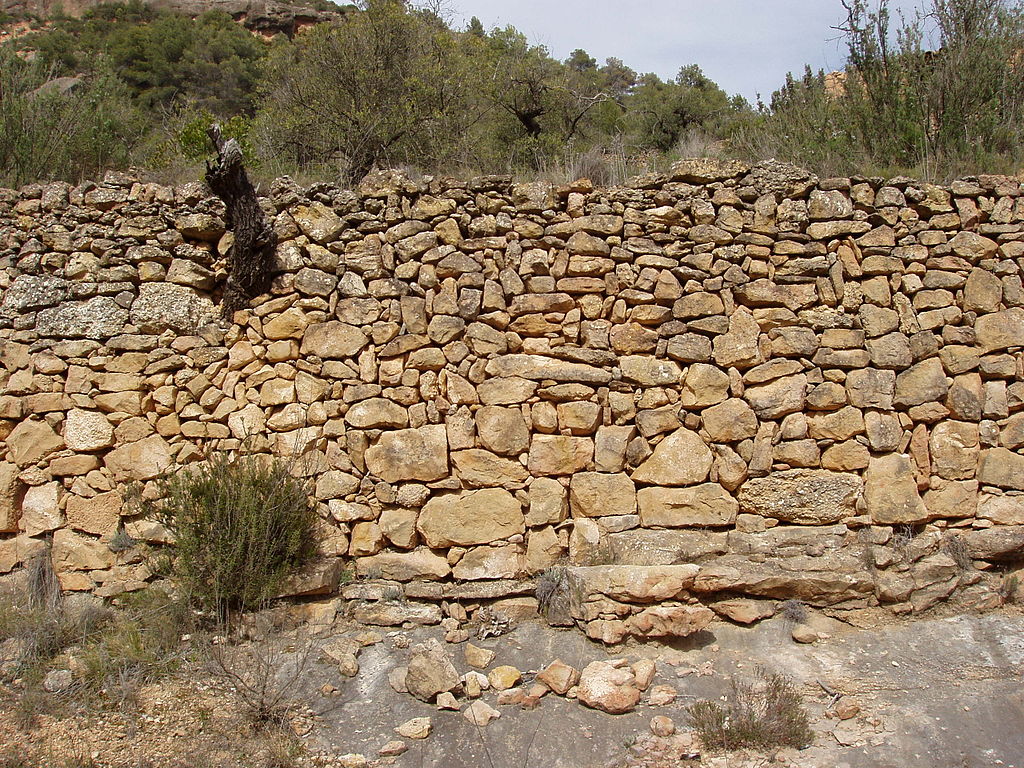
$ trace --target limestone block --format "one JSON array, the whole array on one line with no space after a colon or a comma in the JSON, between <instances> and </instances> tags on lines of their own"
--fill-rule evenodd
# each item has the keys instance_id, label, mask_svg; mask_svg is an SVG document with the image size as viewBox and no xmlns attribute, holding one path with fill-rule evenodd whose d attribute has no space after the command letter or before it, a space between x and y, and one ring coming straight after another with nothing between
<instances>
[{"instance_id":1,"label":"limestone block","mask_svg":"<svg viewBox=\"0 0 1024 768\"><path fill-rule=\"evenodd\" d=\"M645 387L677 386L681 380L682 371L678 364L670 360L663 360L648 356L628 355L619 358L619 366L625 380Z\"/></svg>"},{"instance_id":2,"label":"limestone block","mask_svg":"<svg viewBox=\"0 0 1024 768\"><path fill-rule=\"evenodd\" d=\"M795 469L774 472L767 476L747 480L739 491L738 498L741 511L793 523L809 525L826 525L856 514L856 503L864 488L857 474L813 469Z\"/></svg>"},{"instance_id":3,"label":"limestone block","mask_svg":"<svg viewBox=\"0 0 1024 768\"><path fill-rule=\"evenodd\" d=\"M319 201L311 204L295 206L290 212L295 222L306 236L315 242L324 245L334 241L344 229L344 221L331 209Z\"/></svg>"},{"instance_id":4,"label":"limestone block","mask_svg":"<svg viewBox=\"0 0 1024 768\"><path fill-rule=\"evenodd\" d=\"M9 458L21 468L36 463L50 454L64 446L64 441L46 422L31 420L23 420L6 436L6 442Z\"/></svg>"},{"instance_id":5,"label":"limestone block","mask_svg":"<svg viewBox=\"0 0 1024 768\"><path fill-rule=\"evenodd\" d=\"M728 396L730 382L728 374L714 366L701 363L695 363L688 368L680 395L680 403L686 408L699 408L716 404L725 400Z\"/></svg>"},{"instance_id":6,"label":"limestone block","mask_svg":"<svg viewBox=\"0 0 1024 768\"><path fill-rule=\"evenodd\" d=\"M72 450L86 452L105 449L111 447L114 443L114 428L104 415L95 411L89 411L78 409L73 409L67 413L64 428L64 440L67 447Z\"/></svg>"},{"instance_id":7,"label":"limestone block","mask_svg":"<svg viewBox=\"0 0 1024 768\"><path fill-rule=\"evenodd\" d=\"M893 399L895 392L896 372L891 370L863 369L850 371L847 375L846 384L847 397L850 404L858 408L875 408L883 410L891 410L893 406Z\"/></svg>"},{"instance_id":8,"label":"limestone block","mask_svg":"<svg viewBox=\"0 0 1024 768\"><path fill-rule=\"evenodd\" d=\"M931 515L936 518L951 519L970 517L974 517L978 510L978 484L977 480L955 481L945 481L933 477L931 488L924 493L923 500Z\"/></svg>"},{"instance_id":9,"label":"limestone block","mask_svg":"<svg viewBox=\"0 0 1024 768\"><path fill-rule=\"evenodd\" d=\"M480 546L470 549L453 568L452 574L454 578L461 580L506 579L521 578L524 574L524 552L522 546L517 544L507 544L499 546Z\"/></svg>"},{"instance_id":10,"label":"limestone block","mask_svg":"<svg viewBox=\"0 0 1024 768\"><path fill-rule=\"evenodd\" d=\"M478 394L481 402L487 405L513 405L523 403L532 397L538 386L538 382L516 376L491 378L481 383L478 388Z\"/></svg>"},{"instance_id":11,"label":"limestone block","mask_svg":"<svg viewBox=\"0 0 1024 768\"><path fill-rule=\"evenodd\" d=\"M625 467L626 449L629 442L636 434L636 430L630 426L603 426L598 428L595 439L595 452L594 456L595 470L599 472L620 472Z\"/></svg>"},{"instance_id":12,"label":"limestone block","mask_svg":"<svg viewBox=\"0 0 1024 768\"><path fill-rule=\"evenodd\" d=\"M914 524L930 519L931 515L920 496L910 459L907 455L894 453L871 458L864 476L864 494L867 510L873 523L881 525Z\"/></svg>"},{"instance_id":13,"label":"limestone block","mask_svg":"<svg viewBox=\"0 0 1024 768\"><path fill-rule=\"evenodd\" d=\"M455 470L454 474L463 482L465 487L474 488L504 487L509 488L522 487L529 475L525 467L516 460L502 457L483 449L469 449L451 452L451 460Z\"/></svg>"},{"instance_id":14,"label":"limestone block","mask_svg":"<svg viewBox=\"0 0 1024 768\"><path fill-rule=\"evenodd\" d=\"M977 472L978 483L1014 490L1024 490L1024 456L1001 447L982 450Z\"/></svg>"},{"instance_id":15,"label":"limestone block","mask_svg":"<svg viewBox=\"0 0 1024 768\"><path fill-rule=\"evenodd\" d=\"M495 488L433 496L424 506L417 522L417 530L431 548L488 544L525 532L525 519L519 502L506 490Z\"/></svg>"},{"instance_id":16,"label":"limestone block","mask_svg":"<svg viewBox=\"0 0 1024 768\"><path fill-rule=\"evenodd\" d=\"M136 480L142 481L154 479L170 468L173 462L173 452L167 442L160 435L152 435L141 440L115 448L104 457L104 463L117 482Z\"/></svg>"},{"instance_id":17,"label":"limestone block","mask_svg":"<svg viewBox=\"0 0 1024 768\"><path fill-rule=\"evenodd\" d=\"M528 469L532 475L569 475L585 470L593 459L594 443L590 438L559 435L543 435L535 434L531 441L528 460Z\"/></svg>"},{"instance_id":18,"label":"limestone block","mask_svg":"<svg viewBox=\"0 0 1024 768\"><path fill-rule=\"evenodd\" d=\"M636 491L632 480L624 473L579 472L573 475L570 485L570 509L574 517L598 517L608 515L627 515L634 514L636 510Z\"/></svg>"},{"instance_id":19,"label":"limestone block","mask_svg":"<svg viewBox=\"0 0 1024 768\"><path fill-rule=\"evenodd\" d=\"M532 527L542 525L556 525L564 521L568 516L568 498L566 489L557 479L546 477L538 477L531 482L529 488L529 505L525 523Z\"/></svg>"},{"instance_id":20,"label":"limestone block","mask_svg":"<svg viewBox=\"0 0 1024 768\"><path fill-rule=\"evenodd\" d=\"M740 505L719 483L705 483L687 488L641 488L637 495L641 525L645 527L711 527L733 525Z\"/></svg>"},{"instance_id":21,"label":"limestone block","mask_svg":"<svg viewBox=\"0 0 1024 768\"><path fill-rule=\"evenodd\" d=\"M715 617L714 612L701 605L661 605L647 608L640 612L629 617L625 622L629 634L640 637L686 637L701 631L708 626Z\"/></svg>"},{"instance_id":22,"label":"limestone block","mask_svg":"<svg viewBox=\"0 0 1024 768\"><path fill-rule=\"evenodd\" d=\"M901 373L896 377L894 404L898 406L912 406L939 401L945 396L949 388L945 373L938 358L929 358Z\"/></svg>"},{"instance_id":23,"label":"limestone block","mask_svg":"<svg viewBox=\"0 0 1024 768\"><path fill-rule=\"evenodd\" d=\"M655 448L651 456L644 461L633 473L632 478L634 482L644 484L666 486L692 485L703 482L707 477L713 462L713 457L711 451L697 433L683 427L665 437Z\"/></svg>"},{"instance_id":24,"label":"limestone block","mask_svg":"<svg viewBox=\"0 0 1024 768\"><path fill-rule=\"evenodd\" d=\"M391 544L402 549L412 549L416 544L418 539L416 531L416 526L417 511L413 509L395 508L390 508L382 511L378 523L381 531Z\"/></svg>"},{"instance_id":25,"label":"limestone block","mask_svg":"<svg viewBox=\"0 0 1024 768\"><path fill-rule=\"evenodd\" d=\"M22 531L28 535L33 536L55 530L64 524L64 520L58 505L61 489L60 484L56 482L50 482L42 485L30 487L25 491L22 503L20 525Z\"/></svg>"},{"instance_id":26,"label":"limestone block","mask_svg":"<svg viewBox=\"0 0 1024 768\"><path fill-rule=\"evenodd\" d=\"M354 357L368 344L368 337L357 327L338 321L331 320L324 323L310 325L305 331L300 349L301 354L305 355L309 354L318 356L325 359L338 359Z\"/></svg>"},{"instance_id":27,"label":"limestone block","mask_svg":"<svg viewBox=\"0 0 1024 768\"><path fill-rule=\"evenodd\" d=\"M184 334L194 333L201 326L216 317L216 308L210 298L199 293L191 287L162 282L147 282L139 285L139 294L131 306L130 321L144 333L159 333L169 329ZM104 336L108 330L111 335L120 331L128 318L123 318L119 324L113 321L121 314L110 309L110 321L104 323ZM92 339L98 336L82 333Z\"/></svg>"},{"instance_id":28,"label":"limestone block","mask_svg":"<svg viewBox=\"0 0 1024 768\"><path fill-rule=\"evenodd\" d=\"M936 425L931 432L929 443L933 471L940 477L950 480L960 480L973 478L977 469L979 454L979 434L978 425L965 422L945 421Z\"/></svg>"},{"instance_id":29,"label":"limestone block","mask_svg":"<svg viewBox=\"0 0 1024 768\"><path fill-rule=\"evenodd\" d=\"M443 579L452 571L445 557L438 556L425 547L407 552L391 552L385 551L372 556L359 558L356 562L356 572L358 576L368 578L380 578L403 582L419 580L433 581Z\"/></svg>"},{"instance_id":30,"label":"limestone block","mask_svg":"<svg viewBox=\"0 0 1024 768\"><path fill-rule=\"evenodd\" d=\"M704 410L701 414L704 429L708 434L713 443L731 443L754 437L758 428L758 420L753 410L743 399L733 398Z\"/></svg>"},{"instance_id":31,"label":"limestone block","mask_svg":"<svg viewBox=\"0 0 1024 768\"><path fill-rule=\"evenodd\" d=\"M980 316L975 323L975 330L977 343L984 353L988 353L1013 347L1019 347L1024 346L1024 309L1015 307L1002 311Z\"/></svg>"},{"instance_id":32,"label":"limestone block","mask_svg":"<svg viewBox=\"0 0 1024 768\"><path fill-rule=\"evenodd\" d=\"M805 374L798 374L773 381L766 384L746 388L743 396L760 419L776 419L782 416L800 411L804 408L807 385L807 378Z\"/></svg>"},{"instance_id":33,"label":"limestone block","mask_svg":"<svg viewBox=\"0 0 1024 768\"><path fill-rule=\"evenodd\" d=\"M6 462L0 462L0 533L12 533L17 532L20 518L22 501L26 486L18 479L18 468L13 464Z\"/></svg>"},{"instance_id":34,"label":"limestone block","mask_svg":"<svg viewBox=\"0 0 1024 768\"><path fill-rule=\"evenodd\" d=\"M497 454L505 456L516 456L528 450L530 439L529 430L520 409L485 405L475 413L477 435L483 447Z\"/></svg>"},{"instance_id":35,"label":"limestone block","mask_svg":"<svg viewBox=\"0 0 1024 768\"><path fill-rule=\"evenodd\" d=\"M565 553L565 545L552 525L530 531L528 539L524 565L527 572L532 575L543 571L557 564Z\"/></svg>"},{"instance_id":36,"label":"limestone block","mask_svg":"<svg viewBox=\"0 0 1024 768\"><path fill-rule=\"evenodd\" d=\"M122 496L116 491L109 491L90 498L86 498L72 494L68 496L66 507L67 524L73 529L84 532L103 536L113 534L119 526L122 507Z\"/></svg>"},{"instance_id":37,"label":"limestone block","mask_svg":"<svg viewBox=\"0 0 1024 768\"><path fill-rule=\"evenodd\" d=\"M979 518L987 520L998 525L1024 525L1024 494L1015 493L1003 494L986 493L981 494L978 498L977 514Z\"/></svg>"},{"instance_id":38,"label":"limestone block","mask_svg":"<svg viewBox=\"0 0 1024 768\"><path fill-rule=\"evenodd\" d=\"M382 433L379 442L365 450L365 460L368 472L390 483L412 480L427 482L439 480L448 475L448 449L447 434L444 425L429 425L415 429L406 429Z\"/></svg>"},{"instance_id":39,"label":"limestone block","mask_svg":"<svg viewBox=\"0 0 1024 768\"><path fill-rule=\"evenodd\" d=\"M760 327L748 309L741 307L729 317L729 331L714 338L713 345L713 357L716 363L723 368L735 367L746 368L762 362L759 344Z\"/></svg>"},{"instance_id":40,"label":"limestone block","mask_svg":"<svg viewBox=\"0 0 1024 768\"><path fill-rule=\"evenodd\" d=\"M408 426L408 414L406 408L386 398L369 398L355 403L351 406L345 416L346 423L354 428L363 429L400 429Z\"/></svg>"},{"instance_id":41,"label":"limestone block","mask_svg":"<svg viewBox=\"0 0 1024 768\"><path fill-rule=\"evenodd\" d=\"M66 571L82 571L106 569L113 566L115 557L106 544L96 539L62 528L54 532L51 552L55 571L59 573Z\"/></svg>"},{"instance_id":42,"label":"limestone block","mask_svg":"<svg viewBox=\"0 0 1024 768\"><path fill-rule=\"evenodd\" d=\"M835 440L839 441L846 440L864 431L864 423L863 416L860 410L850 405L837 411L826 413L815 413L808 417L808 432L811 438Z\"/></svg>"},{"instance_id":43,"label":"limestone block","mask_svg":"<svg viewBox=\"0 0 1024 768\"><path fill-rule=\"evenodd\" d=\"M573 435L589 435L594 433L601 419L601 406L597 403L586 401L571 401L558 404L556 410L560 429L567 430Z\"/></svg>"}]
</instances>

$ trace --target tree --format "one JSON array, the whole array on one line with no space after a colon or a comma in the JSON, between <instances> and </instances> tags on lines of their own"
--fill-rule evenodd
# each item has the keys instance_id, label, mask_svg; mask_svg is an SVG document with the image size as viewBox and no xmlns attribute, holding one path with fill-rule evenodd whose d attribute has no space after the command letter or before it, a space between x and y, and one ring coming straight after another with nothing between
<instances>
[{"instance_id":1,"label":"tree","mask_svg":"<svg viewBox=\"0 0 1024 768\"><path fill-rule=\"evenodd\" d=\"M697 129L713 132L739 106L695 65L682 67L673 81L662 82L655 74L643 75L629 102L633 135L640 146L665 151L671 151L688 132Z\"/></svg>"},{"instance_id":2,"label":"tree","mask_svg":"<svg viewBox=\"0 0 1024 768\"><path fill-rule=\"evenodd\" d=\"M398 0L370 0L362 11L348 14L338 23L317 25L292 43L279 46L271 55L258 117L258 129L264 140L264 151L285 156L300 166L333 164L349 178L359 178L376 165L437 160L449 156L463 132L460 121L468 118L462 107L466 81L453 35L433 13L408 8Z\"/></svg>"}]
</instances>

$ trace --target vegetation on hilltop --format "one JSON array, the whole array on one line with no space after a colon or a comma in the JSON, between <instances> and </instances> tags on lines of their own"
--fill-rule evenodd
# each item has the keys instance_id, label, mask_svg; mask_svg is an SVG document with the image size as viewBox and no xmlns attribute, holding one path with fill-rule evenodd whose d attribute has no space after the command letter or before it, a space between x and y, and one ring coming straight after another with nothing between
<instances>
[{"instance_id":1,"label":"vegetation on hilltop","mask_svg":"<svg viewBox=\"0 0 1024 768\"><path fill-rule=\"evenodd\" d=\"M435 12L400 0L366 0L330 24L319 24L292 39L255 37L223 12L210 11L194 19L132 1L95 7L79 19L59 19L27 36L8 42L1 53L0 181L8 185L53 178L74 180L133 163L170 179L194 177L208 148L204 129L212 119L227 124L226 135L240 139L257 176L291 173L352 182L374 166L405 165L430 173L512 173L566 177L589 176L600 185L620 181L633 172L656 169L675 156L720 152L753 160L772 156L829 173L912 173L937 180L957 173L1011 170L1024 145L1024 29L1022 3L1009 0L930 0L929 15L893 23L885 0L870 8L865 0L845 0L847 15L842 27L850 52L845 73L792 75L766 104L751 105L727 94L692 64L683 66L673 80L635 72L617 58L600 63L580 49L561 62L512 27L487 31L476 18L463 30L455 29ZM939 50L928 51L928 31L934 30ZM60 88L41 85L65 77Z\"/></svg>"}]
</instances>

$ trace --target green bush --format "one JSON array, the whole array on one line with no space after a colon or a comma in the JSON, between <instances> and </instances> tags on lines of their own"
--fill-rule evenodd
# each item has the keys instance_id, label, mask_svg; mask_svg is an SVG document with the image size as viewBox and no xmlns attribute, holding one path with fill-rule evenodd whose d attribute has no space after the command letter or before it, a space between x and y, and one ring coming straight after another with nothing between
<instances>
[{"instance_id":1,"label":"green bush","mask_svg":"<svg viewBox=\"0 0 1024 768\"><path fill-rule=\"evenodd\" d=\"M813 738L801 696L790 679L782 675L769 673L759 667L756 680L752 682L733 680L731 691L724 705L714 701L700 701L690 706L687 711L688 720L699 735L705 748L732 750L748 747L765 748L788 746L800 748L807 746Z\"/></svg>"},{"instance_id":2,"label":"green bush","mask_svg":"<svg viewBox=\"0 0 1024 768\"><path fill-rule=\"evenodd\" d=\"M234 456L221 452L199 466L183 469L158 481L161 499L147 505L174 534L176 541L172 575L187 598L225 620L231 611L257 608L278 593L286 577L312 557L317 548L317 519L304 484L290 473L287 464L275 458L254 455Z\"/></svg>"}]
</instances>

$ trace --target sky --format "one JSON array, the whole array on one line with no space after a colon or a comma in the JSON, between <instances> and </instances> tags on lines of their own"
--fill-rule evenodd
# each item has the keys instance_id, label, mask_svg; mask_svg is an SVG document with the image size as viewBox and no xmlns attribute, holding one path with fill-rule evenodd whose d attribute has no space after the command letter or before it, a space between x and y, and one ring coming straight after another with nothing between
<instances>
[{"instance_id":1,"label":"sky","mask_svg":"<svg viewBox=\"0 0 1024 768\"><path fill-rule=\"evenodd\" d=\"M545 45L554 57L564 60L576 47L584 49L601 64L607 57L618 57L638 73L653 72L665 79L673 78L682 66L695 63L729 94L740 94L754 104L758 93L766 100L783 84L787 71L802 74L806 63L829 72L843 67L845 48L835 27L845 16L840 0L441 0L454 27L461 28L476 15L487 29L512 25L536 44ZM889 0L893 17L899 9L911 14L924 0Z\"/></svg>"}]
</instances>

